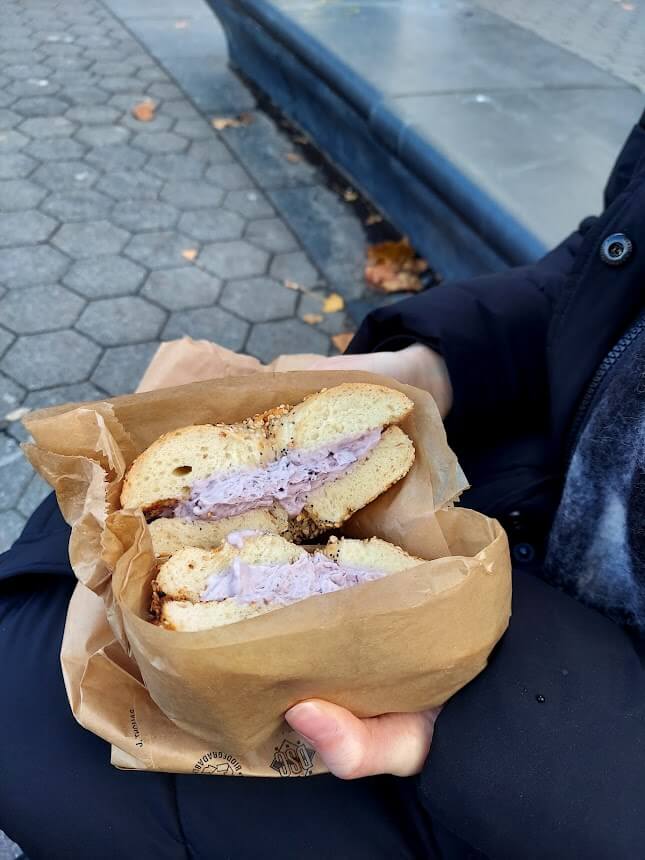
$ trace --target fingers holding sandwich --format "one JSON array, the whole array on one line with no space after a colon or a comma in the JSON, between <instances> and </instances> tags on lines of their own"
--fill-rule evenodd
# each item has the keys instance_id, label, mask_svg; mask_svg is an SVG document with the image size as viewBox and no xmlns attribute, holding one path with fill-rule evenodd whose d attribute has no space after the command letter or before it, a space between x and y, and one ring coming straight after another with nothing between
<instances>
[{"instance_id":1,"label":"fingers holding sandwich","mask_svg":"<svg viewBox=\"0 0 645 860\"><path fill-rule=\"evenodd\" d=\"M289 725L312 745L329 770L340 779L354 779L385 773L400 776L409 776L420 772L430 749L435 721L440 709L435 709L422 712L389 714L360 720L350 712L334 704L314 699L297 704L286 713L285 718Z\"/></svg>"}]
</instances>

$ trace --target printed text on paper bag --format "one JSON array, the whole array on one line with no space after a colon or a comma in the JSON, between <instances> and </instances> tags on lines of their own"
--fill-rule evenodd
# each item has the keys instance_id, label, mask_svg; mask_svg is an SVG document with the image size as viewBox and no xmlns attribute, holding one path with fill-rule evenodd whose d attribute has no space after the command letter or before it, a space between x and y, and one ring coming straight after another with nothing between
<instances>
[{"instance_id":1,"label":"printed text on paper bag","mask_svg":"<svg viewBox=\"0 0 645 860\"><path fill-rule=\"evenodd\" d=\"M134 708L129 708L129 719L135 741L135 745L140 748L144 745L138 725L136 718L136 713Z\"/></svg>"}]
</instances>

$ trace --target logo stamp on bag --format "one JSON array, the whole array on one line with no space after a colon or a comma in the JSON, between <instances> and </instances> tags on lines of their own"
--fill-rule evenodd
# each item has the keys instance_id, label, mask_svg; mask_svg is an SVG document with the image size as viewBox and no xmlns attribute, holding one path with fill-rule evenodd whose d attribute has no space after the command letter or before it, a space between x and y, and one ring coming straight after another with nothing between
<instances>
[{"instance_id":1,"label":"logo stamp on bag","mask_svg":"<svg viewBox=\"0 0 645 860\"><path fill-rule=\"evenodd\" d=\"M234 776L241 775L241 766L238 760L231 755L218 751L212 751L203 755L194 765L192 771L193 774Z\"/></svg>"},{"instance_id":2,"label":"logo stamp on bag","mask_svg":"<svg viewBox=\"0 0 645 860\"><path fill-rule=\"evenodd\" d=\"M275 750L270 766L274 770L281 776L308 776L312 773L315 750L307 746L301 741L293 742L286 739Z\"/></svg>"}]
</instances>

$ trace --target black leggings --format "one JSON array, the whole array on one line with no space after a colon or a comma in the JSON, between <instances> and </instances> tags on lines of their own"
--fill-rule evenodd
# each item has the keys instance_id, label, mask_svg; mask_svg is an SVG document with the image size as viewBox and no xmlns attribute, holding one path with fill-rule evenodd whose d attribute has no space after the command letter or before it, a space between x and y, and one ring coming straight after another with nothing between
<instances>
[{"instance_id":1,"label":"black leggings","mask_svg":"<svg viewBox=\"0 0 645 860\"><path fill-rule=\"evenodd\" d=\"M381 777L343 783L328 774L305 779L220 778L118 771L109 764L109 744L80 727L73 718L66 697L58 658L66 611L75 582L67 560L68 529L61 517L53 496L48 497L33 515L16 545L0 559L0 828L21 845L31 860L86 860L215 858L352 858L425 858L438 856L429 821L419 799L416 780Z\"/></svg>"}]
</instances>

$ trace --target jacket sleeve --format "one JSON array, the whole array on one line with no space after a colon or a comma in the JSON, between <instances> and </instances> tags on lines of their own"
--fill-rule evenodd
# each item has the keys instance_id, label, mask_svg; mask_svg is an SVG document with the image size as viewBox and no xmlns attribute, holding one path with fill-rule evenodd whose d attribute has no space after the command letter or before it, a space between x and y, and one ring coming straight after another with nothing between
<instances>
[{"instance_id":1,"label":"jacket sleeve","mask_svg":"<svg viewBox=\"0 0 645 860\"><path fill-rule=\"evenodd\" d=\"M510 628L492 657L488 668L446 705L437 722L431 751L420 779L421 797L432 819L492 860L564 860L573 857L597 860L642 857L645 840L645 799L643 788L645 765L645 676L642 649L623 629L529 574L515 574L513 614Z\"/></svg>"},{"instance_id":2,"label":"jacket sleeve","mask_svg":"<svg viewBox=\"0 0 645 860\"><path fill-rule=\"evenodd\" d=\"M576 234L539 264L510 270L470 280L443 284L410 298L371 313L361 326L348 351L354 353L400 349L415 342L424 343L442 354L447 364L453 389L454 399L450 422L458 422L473 418L482 421L495 414L497 423L521 415L528 419L544 410L547 393L546 357L546 337L551 315L552 298L558 292L573 258L578 239Z\"/></svg>"},{"instance_id":3,"label":"jacket sleeve","mask_svg":"<svg viewBox=\"0 0 645 860\"><path fill-rule=\"evenodd\" d=\"M605 206L608 207L622 191L624 191L634 173L645 156L645 111L639 121L633 128L624 145L618 157L607 182L604 193Z\"/></svg>"}]
</instances>

